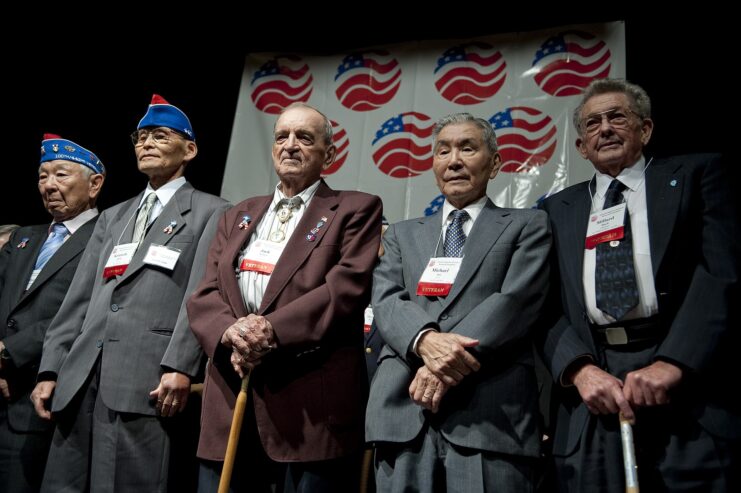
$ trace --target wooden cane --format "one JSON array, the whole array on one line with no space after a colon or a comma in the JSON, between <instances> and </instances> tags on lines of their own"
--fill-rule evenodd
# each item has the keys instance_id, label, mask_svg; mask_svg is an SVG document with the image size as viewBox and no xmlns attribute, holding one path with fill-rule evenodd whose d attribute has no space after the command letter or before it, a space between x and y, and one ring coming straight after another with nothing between
<instances>
[{"instance_id":1,"label":"wooden cane","mask_svg":"<svg viewBox=\"0 0 741 493\"><path fill-rule=\"evenodd\" d=\"M247 369L246 373L242 379L240 391L237 397L229 437L224 461L218 489L218 493L228 493L241 430L242 425L247 402L247 393L251 371L251 369Z\"/></svg>"},{"instance_id":2,"label":"wooden cane","mask_svg":"<svg viewBox=\"0 0 741 493\"><path fill-rule=\"evenodd\" d=\"M364 451L361 469L360 488L358 493L367 493L368 489L368 485L369 481L373 458L373 449L367 449Z\"/></svg>"},{"instance_id":3,"label":"wooden cane","mask_svg":"<svg viewBox=\"0 0 741 493\"><path fill-rule=\"evenodd\" d=\"M637 466L635 456L634 443L632 429L632 422L624 417L620 412L619 418L620 422L621 436L623 455L623 462L626 488L625 489L626 493L639 493L639 486L637 472Z\"/></svg>"}]
</instances>

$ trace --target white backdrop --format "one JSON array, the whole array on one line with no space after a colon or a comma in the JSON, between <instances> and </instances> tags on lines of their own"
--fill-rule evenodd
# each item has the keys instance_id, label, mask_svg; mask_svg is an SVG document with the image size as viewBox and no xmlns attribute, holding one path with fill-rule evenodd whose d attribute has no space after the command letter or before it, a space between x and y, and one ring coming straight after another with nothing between
<instances>
[{"instance_id":1,"label":"white backdrop","mask_svg":"<svg viewBox=\"0 0 741 493\"><path fill-rule=\"evenodd\" d=\"M577 154L574 144L575 134L570 115L584 86L593 78L625 77L625 33L622 21L608 24L568 26L540 31L457 40L427 41L377 47L329 56L266 53L252 54L246 58L221 195L233 203L252 196L270 193L277 182L271 159L272 128L278 111L292 102L302 100L324 112L333 122L339 157L324 177L330 186L337 189L355 189L379 195L383 199L385 216L392 222L433 212L443 203L432 174L431 129L438 117L464 110L494 123L504 164L502 172L489 184L488 194L498 206L533 207L541 198L592 176L592 167Z\"/></svg>"}]
</instances>

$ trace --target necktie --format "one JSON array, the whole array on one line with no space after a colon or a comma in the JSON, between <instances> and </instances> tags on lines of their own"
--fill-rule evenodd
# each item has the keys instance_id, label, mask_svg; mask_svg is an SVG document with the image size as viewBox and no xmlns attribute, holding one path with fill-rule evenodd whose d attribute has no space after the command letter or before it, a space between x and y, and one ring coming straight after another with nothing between
<instances>
[{"instance_id":1,"label":"necktie","mask_svg":"<svg viewBox=\"0 0 741 493\"><path fill-rule=\"evenodd\" d=\"M132 240L133 243L140 243L145 235L147 224L148 226L149 217L151 210L157 198L157 193L151 192L146 198L138 213L134 229Z\"/></svg>"},{"instance_id":2,"label":"necktie","mask_svg":"<svg viewBox=\"0 0 741 493\"><path fill-rule=\"evenodd\" d=\"M615 242L606 242L598 244L596 248L595 285L596 305L602 311L619 320L639 302L639 295L636 282L633 256L631 226L629 212L626 207L624 225L624 237L614 247ZM613 179L606 193L603 210L621 203L623 199L622 191L627 187L617 179Z\"/></svg>"},{"instance_id":3,"label":"necktie","mask_svg":"<svg viewBox=\"0 0 741 493\"><path fill-rule=\"evenodd\" d=\"M60 223L55 223L52 227L51 232L41 248L34 267L34 270L39 270L43 267L63 243L68 231L64 224Z\"/></svg>"},{"instance_id":4,"label":"necktie","mask_svg":"<svg viewBox=\"0 0 741 493\"><path fill-rule=\"evenodd\" d=\"M465 243L466 237L462 227L464 222L469 218L469 214L464 210L454 210L452 212L453 218L447 229L444 244L444 253L446 257L460 257Z\"/></svg>"},{"instance_id":5,"label":"necktie","mask_svg":"<svg viewBox=\"0 0 741 493\"><path fill-rule=\"evenodd\" d=\"M287 223L292 216L294 210L299 208L303 202L301 196L293 196L295 197L281 199L277 205L278 209L276 216L279 222L278 229L272 233L271 232L270 240L274 242L282 242L286 237L286 233Z\"/></svg>"}]
</instances>

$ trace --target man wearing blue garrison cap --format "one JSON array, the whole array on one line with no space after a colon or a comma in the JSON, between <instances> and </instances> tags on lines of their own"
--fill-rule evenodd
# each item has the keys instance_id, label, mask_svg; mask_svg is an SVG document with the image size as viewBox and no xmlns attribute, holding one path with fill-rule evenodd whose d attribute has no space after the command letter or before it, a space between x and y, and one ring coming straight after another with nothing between
<instances>
[{"instance_id":1,"label":"man wearing blue garrison cap","mask_svg":"<svg viewBox=\"0 0 741 493\"><path fill-rule=\"evenodd\" d=\"M61 305L94 227L98 214L95 204L103 183L105 171L101 162L94 153L73 142L47 133L42 142L38 186L45 207L54 220L50 223L16 229L0 254L0 489L5 493L35 492L39 490L53 427L52 423L37 417L29 398L35 383L46 330Z\"/></svg>"},{"instance_id":2,"label":"man wearing blue garrison cap","mask_svg":"<svg viewBox=\"0 0 741 493\"><path fill-rule=\"evenodd\" d=\"M171 451L175 453L187 432L183 415L192 379L200 370L202 351L191 332L183 302L202 276L206 254L219 217L228 204L218 197L197 191L185 179L182 173L198 152L191 124L183 112L155 94L147 112L131 136L140 171L149 177L144 192L102 213L64 304L47 332L37 386L32 396L38 414L48 420L53 414L57 423L41 491L70 491L163 492L176 489L184 470L171 466Z\"/></svg>"}]
</instances>

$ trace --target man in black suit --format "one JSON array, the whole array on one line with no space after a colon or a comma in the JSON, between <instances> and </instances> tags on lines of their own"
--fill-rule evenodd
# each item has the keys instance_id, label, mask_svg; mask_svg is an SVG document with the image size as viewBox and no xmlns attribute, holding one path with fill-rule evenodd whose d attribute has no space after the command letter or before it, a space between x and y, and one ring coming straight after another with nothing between
<instances>
[{"instance_id":1,"label":"man in black suit","mask_svg":"<svg viewBox=\"0 0 741 493\"><path fill-rule=\"evenodd\" d=\"M574 113L578 152L593 164L596 174L590 181L577 184L547 199L542 206L549 214L554 237L553 319L542 345L544 358L555 380L553 391L557 404L553 449L557 483L561 491L626 491L618 413L635 422L633 431L641 490L648 491L739 491L738 463L741 415L729 392L731 377L737 374L738 320L730 300L738 300L738 223L726 171L719 156L706 154L646 159L643 151L653 132L649 97L642 88L622 80L602 79L591 83Z\"/></svg>"},{"instance_id":2,"label":"man in black suit","mask_svg":"<svg viewBox=\"0 0 741 493\"><path fill-rule=\"evenodd\" d=\"M38 185L44 205L53 218L53 223L18 228L0 253L0 394L0 490L6 493L38 492L51 437L52 423L37 417L28 395L34 387L46 329L60 307L97 219L96 200L104 181L105 169L95 154L70 141L47 133L42 143Z\"/></svg>"}]
</instances>

